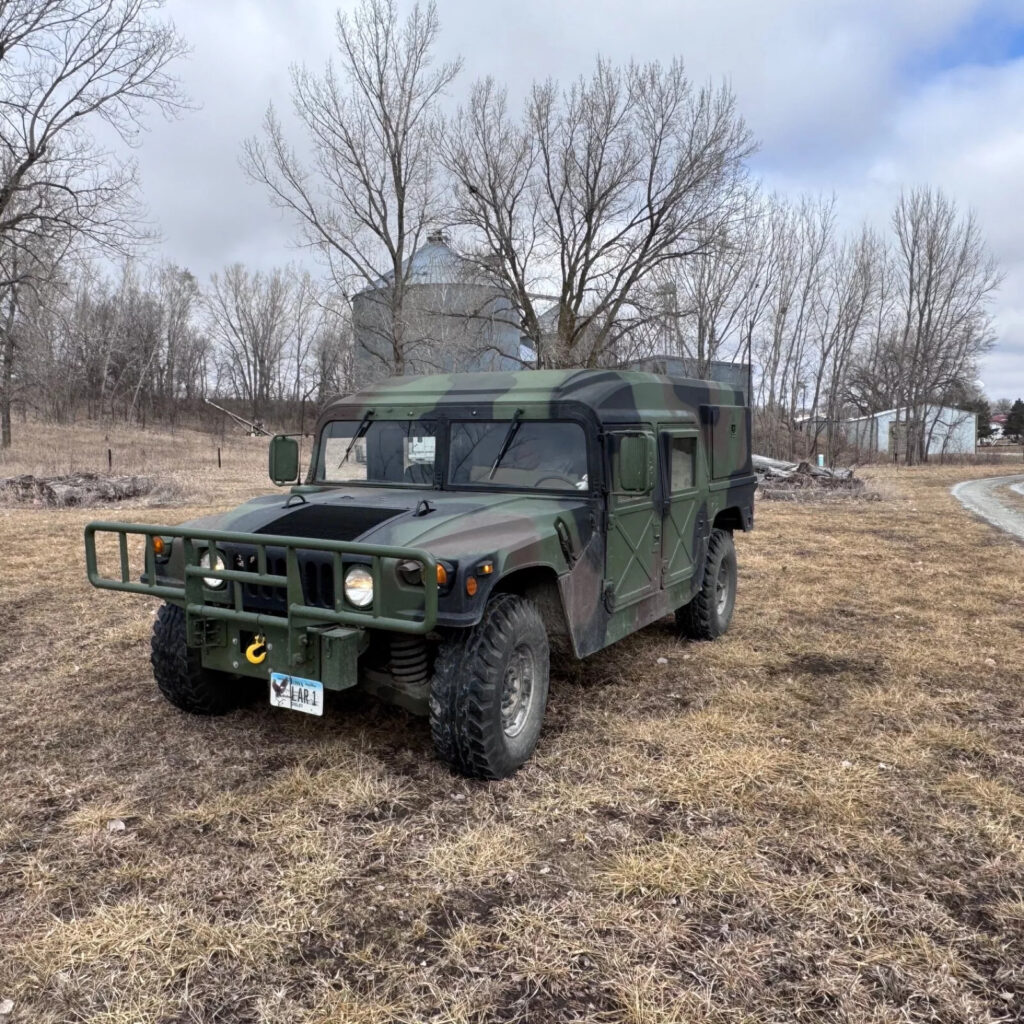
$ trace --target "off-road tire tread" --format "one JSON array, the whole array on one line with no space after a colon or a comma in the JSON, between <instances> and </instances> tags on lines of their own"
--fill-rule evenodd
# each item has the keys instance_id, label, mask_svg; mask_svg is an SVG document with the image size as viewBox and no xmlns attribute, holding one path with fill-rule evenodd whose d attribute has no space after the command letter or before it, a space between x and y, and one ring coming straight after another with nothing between
<instances>
[{"instance_id":1,"label":"off-road tire tread","mask_svg":"<svg viewBox=\"0 0 1024 1024\"><path fill-rule=\"evenodd\" d=\"M236 709L246 701L240 681L229 675L204 669L198 651L186 645L185 611L177 605L163 604L158 612L151 636L151 662L154 678L160 691L168 701L183 711L198 715L217 716Z\"/></svg>"},{"instance_id":2,"label":"off-road tire tread","mask_svg":"<svg viewBox=\"0 0 1024 1024\"><path fill-rule=\"evenodd\" d=\"M532 602L516 594L497 594L490 600L479 623L468 630L449 630L444 633L436 654L430 692L429 713L431 732L437 756L464 775L484 779L499 779L512 774L520 765L509 760L505 736L494 720L493 700L501 700L504 659L500 639L533 633L543 648L540 669L542 675L547 676L549 648L543 620ZM548 679L543 680L545 702Z\"/></svg>"},{"instance_id":3,"label":"off-road tire tread","mask_svg":"<svg viewBox=\"0 0 1024 1024\"><path fill-rule=\"evenodd\" d=\"M713 529L709 541L707 554L704 564L701 585L696 594L689 603L676 610L676 630L686 638L698 640L714 640L724 633L724 629L719 628L716 605L717 599L715 588L719 555L723 556L732 548L734 553L732 534L726 530ZM716 567L714 573L709 571L712 566Z\"/></svg>"}]
</instances>

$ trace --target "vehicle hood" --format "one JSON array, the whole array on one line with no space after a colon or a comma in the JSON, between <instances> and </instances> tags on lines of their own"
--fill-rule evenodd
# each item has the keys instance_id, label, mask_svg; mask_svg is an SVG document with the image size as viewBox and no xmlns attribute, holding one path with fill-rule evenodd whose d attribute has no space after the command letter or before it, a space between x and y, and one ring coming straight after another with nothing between
<instances>
[{"instance_id":1,"label":"vehicle hood","mask_svg":"<svg viewBox=\"0 0 1024 1024\"><path fill-rule=\"evenodd\" d=\"M422 548L434 556L458 559L514 549L552 533L555 518L562 518L574 526L590 513L590 494L568 495L368 488L329 489L260 496L228 512L191 521L188 525L222 530Z\"/></svg>"}]
</instances>

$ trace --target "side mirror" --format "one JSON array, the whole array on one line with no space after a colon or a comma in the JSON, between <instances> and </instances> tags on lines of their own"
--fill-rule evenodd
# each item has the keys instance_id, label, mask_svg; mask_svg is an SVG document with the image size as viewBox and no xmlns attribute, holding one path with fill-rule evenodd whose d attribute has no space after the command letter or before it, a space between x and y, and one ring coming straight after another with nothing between
<instances>
[{"instance_id":1,"label":"side mirror","mask_svg":"<svg viewBox=\"0 0 1024 1024\"><path fill-rule=\"evenodd\" d=\"M269 448L269 477L274 484L280 486L297 482L299 474L299 445L295 438L279 435L272 438Z\"/></svg>"},{"instance_id":2,"label":"side mirror","mask_svg":"<svg viewBox=\"0 0 1024 1024\"><path fill-rule=\"evenodd\" d=\"M649 492L652 488L654 476L654 447L653 438L649 433L619 435L616 469L617 489L622 492L639 494Z\"/></svg>"}]
</instances>

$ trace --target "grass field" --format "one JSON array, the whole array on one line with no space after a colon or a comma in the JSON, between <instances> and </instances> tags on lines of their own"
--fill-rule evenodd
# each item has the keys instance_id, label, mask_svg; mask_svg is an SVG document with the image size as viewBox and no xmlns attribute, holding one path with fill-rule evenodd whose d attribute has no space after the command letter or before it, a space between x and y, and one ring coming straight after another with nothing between
<instances>
[{"instance_id":1,"label":"grass field","mask_svg":"<svg viewBox=\"0 0 1024 1024\"><path fill-rule=\"evenodd\" d=\"M335 699L321 720L259 706L216 721L186 717L158 698L146 660L154 605L144 599L92 591L84 580L81 527L110 511L0 509L0 772L0 999L15 1003L7 1022L303 1022L477 1021L762 1024L785 1021L986 1023L1024 1019L1024 548L968 517L947 493L955 479L1008 472L993 466L874 471L881 500L812 505L760 502L755 533L739 537L740 595L732 632L717 644L683 644L663 622L586 661L557 668L542 742L533 763L506 783L471 784L434 762L424 723L364 698ZM0 475L103 468L111 446L115 471L173 476L183 500L173 508L121 507L117 517L177 522L265 489L265 442L229 438L218 472L213 438L53 430L0 461Z\"/></svg>"}]
</instances>

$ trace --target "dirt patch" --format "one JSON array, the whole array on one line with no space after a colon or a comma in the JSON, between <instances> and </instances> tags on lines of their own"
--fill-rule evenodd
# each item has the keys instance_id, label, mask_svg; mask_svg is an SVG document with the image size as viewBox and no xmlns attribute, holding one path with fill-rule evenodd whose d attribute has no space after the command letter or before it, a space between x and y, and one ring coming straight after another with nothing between
<instances>
[{"instance_id":1,"label":"dirt patch","mask_svg":"<svg viewBox=\"0 0 1024 1024\"><path fill-rule=\"evenodd\" d=\"M153 478L142 476L103 476L93 473L78 474L45 478L29 474L0 479L0 502L10 505L23 505L54 508L83 507L117 503L143 497L153 497L158 490ZM161 497L167 497L167 485L160 488Z\"/></svg>"},{"instance_id":2,"label":"dirt patch","mask_svg":"<svg viewBox=\"0 0 1024 1024\"><path fill-rule=\"evenodd\" d=\"M769 668L769 674L774 676L801 673L822 677L839 675L845 673L855 673L866 679L875 679L881 671L881 663L879 658L863 658L834 655L815 652L805 652L792 655L784 665Z\"/></svg>"}]
</instances>

